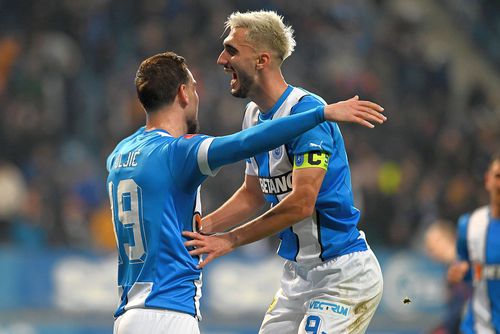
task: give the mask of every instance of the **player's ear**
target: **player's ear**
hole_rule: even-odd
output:
[[[187,92],[187,85],[185,84],[181,84],[178,90],[177,95],[181,106],[184,107],[189,103],[189,98]]]
[[[259,70],[263,69],[266,66],[268,66],[271,60],[271,57],[269,53],[265,52],[258,54],[258,56],[256,65],[256,69]]]

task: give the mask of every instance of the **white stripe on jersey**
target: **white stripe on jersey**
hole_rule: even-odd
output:
[[[200,301],[202,294],[202,288],[201,290],[202,284],[202,273],[200,273],[200,276],[198,280],[194,280],[194,282],[196,289],[195,297],[194,297],[196,313],[196,317],[200,322],[202,319],[200,308]],[[201,262],[201,258],[200,256],[200,260]]]
[[[316,210],[313,215],[293,225],[292,229],[298,238],[299,249],[295,260],[300,263],[306,261],[311,264],[311,260],[317,259],[320,263],[321,247],[318,237],[318,228],[316,220]],[[271,178],[283,175],[292,171],[293,165],[289,159],[285,144],[267,153],[269,161],[269,170]],[[299,102],[301,98],[309,94],[302,90],[294,87],[286,99],[274,114],[272,119],[289,116],[293,107]],[[260,111],[258,107],[254,102],[250,102],[247,106],[242,128],[245,129],[257,125]],[[259,177],[259,169],[256,159],[252,158],[250,163],[247,162],[245,174]],[[291,189],[283,193],[278,192],[275,195],[280,202],[290,193]],[[272,187],[279,191],[281,187]]]
[[[488,206],[484,206],[474,211],[471,215],[467,231],[467,243],[470,260],[473,266],[476,264],[484,265],[486,260],[486,242],[488,227],[490,222]],[[488,291],[488,281],[484,279],[478,280],[474,279],[474,292],[472,298],[472,307],[474,315],[474,327],[477,333],[486,334],[495,334],[495,330],[492,326],[491,321],[492,316],[491,311],[491,304]],[[474,274],[474,267],[472,269]]]
[[[197,159],[200,170],[203,175],[212,176],[212,177],[216,175],[220,169],[220,168],[213,171],[210,167],[208,163],[208,150],[214,138],[206,138],[200,145],[200,146],[198,150]]]
[[[294,233],[298,236],[299,240],[299,244],[303,243],[305,245],[300,247],[299,252],[297,255],[297,259],[301,259],[303,261],[308,261],[308,263],[313,263],[312,261],[317,259],[320,263],[321,247],[318,241],[318,228],[316,216],[316,210],[314,210],[313,215],[292,226]]]
[[[196,290],[194,298],[196,316],[198,320],[202,319],[200,308],[200,301],[202,294],[202,274],[200,271],[200,276],[198,280],[194,280],[195,288]],[[197,224],[194,217],[197,213],[202,217],[203,216],[202,212],[201,195],[201,186],[199,186],[197,190],[197,194],[196,199],[195,206],[193,214],[193,224]],[[197,226],[193,226],[193,230],[195,231],[197,230]],[[199,258],[199,262],[203,261],[201,255]]]
[[[135,282],[132,287],[128,292],[127,296],[128,302],[124,307],[125,311],[133,308],[144,308],[146,299],[152,291],[153,283],[151,282]]]

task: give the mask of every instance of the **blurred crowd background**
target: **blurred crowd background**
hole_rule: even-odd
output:
[[[229,92],[229,78],[215,62],[221,51],[225,20],[231,12],[260,9],[277,10],[295,30],[297,49],[285,62],[283,70],[288,83],[315,92],[331,102],[350,98],[356,94],[384,105],[389,122],[372,130],[352,125],[341,125],[349,156],[356,204],[363,211],[360,224],[373,247],[394,250],[420,247],[423,231],[437,219],[456,221],[459,215],[487,202],[483,186],[483,174],[490,155],[500,147],[500,2],[489,0],[337,0],[333,1],[153,0],[84,0],[14,1],[0,0],[0,238],[0,246],[33,251],[52,249],[81,249],[113,254],[115,245],[105,184],[105,159],[120,139],[130,134],[144,123],[144,114],[135,95],[134,78],[137,67],[144,58],[166,50],[172,50],[185,57],[199,84],[201,133],[223,135],[239,130],[246,101],[232,97]],[[243,180],[242,163],[225,168],[215,179],[208,181],[203,191],[204,210],[210,212],[227,199]],[[273,252],[273,248],[265,241],[257,246]]]

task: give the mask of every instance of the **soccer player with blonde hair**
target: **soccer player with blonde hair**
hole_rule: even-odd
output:
[[[266,314],[260,329],[260,334],[291,333],[364,333],[381,299],[383,287],[381,271],[377,259],[367,244],[364,234],[357,229],[360,213],[353,203],[349,166],[342,136],[338,125],[334,123],[323,123],[277,148],[254,156],[247,160],[244,183],[225,204],[202,220],[202,233],[184,233],[192,239],[184,245],[198,247],[191,251],[192,255],[207,254],[200,267],[240,246],[277,233],[281,240],[278,254],[286,260],[280,288]],[[230,34],[223,41],[224,48],[217,61],[231,77],[230,90],[233,96],[252,100],[246,107],[243,128],[247,129],[279,119],[285,119],[326,103],[322,98],[301,88],[292,86],[285,81],[281,69],[282,62],[293,53],[295,45],[292,28],[284,24],[282,17],[271,11],[237,12],[230,15],[225,25]],[[273,207],[261,216],[239,227],[234,227],[250,219],[266,202]],[[229,232],[215,235],[206,234],[226,231],[232,228]],[[359,101],[357,95],[348,101]]]
[[[200,185],[209,176],[213,175],[222,166],[273,148],[286,142],[326,120],[357,122],[369,126],[371,121],[384,122],[379,105],[366,101],[345,101],[327,106],[316,107],[300,115],[271,122],[227,136],[215,137],[197,134],[199,98],[197,92],[197,84],[184,59],[172,52],[165,52],[148,58],[141,63],[137,72],[135,82],[138,97],[146,113],[145,125],[119,143],[107,159],[107,186],[111,207],[118,254],[118,288],[120,299],[115,315],[114,334],[142,333],[147,334],[199,334],[198,321],[201,317],[199,307],[201,292],[201,271],[197,266],[200,257],[190,255],[183,243],[187,240],[180,233],[194,230],[201,214]]]

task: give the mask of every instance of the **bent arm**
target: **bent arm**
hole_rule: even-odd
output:
[[[200,269],[216,258],[221,256],[233,250],[238,247],[264,238],[277,233],[282,230],[300,221],[309,216],[313,213],[317,196],[326,172],[322,169],[318,168],[310,168],[312,169],[293,170],[293,190],[284,200],[270,210],[252,221],[237,228],[227,233],[219,235],[207,236],[191,232],[183,232],[183,235],[194,240],[185,241],[185,246],[189,247],[194,246],[197,248],[188,252],[192,255],[207,254],[206,258],[199,264]]]
[[[234,193],[232,197],[228,200],[218,209],[202,219],[202,233],[210,233],[223,232],[251,218],[258,210],[262,208],[265,202],[262,192],[259,185],[258,176],[246,175],[243,185]]]
[[[293,189],[291,193],[277,205],[262,215],[250,222],[228,233],[230,238],[234,240],[234,244],[235,248],[261,239],[275,234],[310,216],[314,213],[316,200],[326,171],[320,168],[310,168],[308,169],[294,170],[292,178],[293,185]]]

